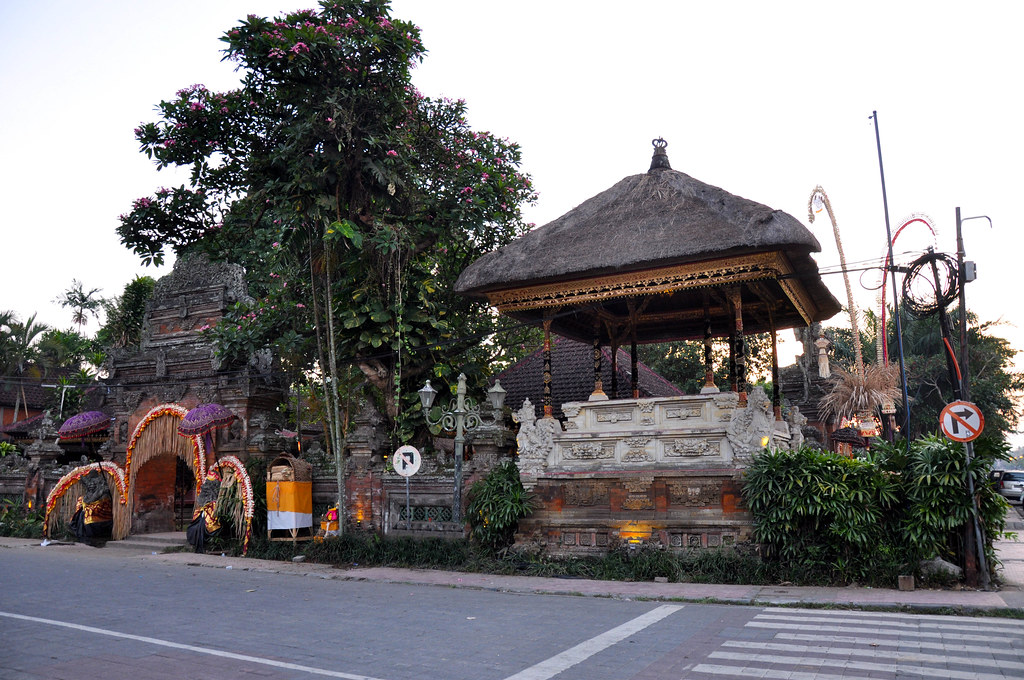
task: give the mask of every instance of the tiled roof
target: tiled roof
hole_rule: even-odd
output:
[[[593,391],[593,346],[557,336],[552,336],[552,401],[555,418],[562,417],[560,404],[572,401],[586,401]],[[543,398],[543,349],[539,349],[496,376],[507,393],[506,405],[517,411],[527,397],[534,406],[537,414],[542,416]],[[683,391],[653,371],[641,362],[638,362],[638,387],[641,397],[658,397],[682,395]],[[630,388],[630,353],[620,348],[618,352],[617,365],[619,398],[627,398]],[[611,397],[612,374],[610,349],[602,346],[602,377],[604,391]]]

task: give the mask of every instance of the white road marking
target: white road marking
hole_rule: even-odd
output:
[[[902,639],[892,639],[848,636],[777,633],[773,639],[832,644],[836,643],[855,644],[909,648],[947,652],[963,652],[975,654],[998,654],[1009,655],[1024,658],[1024,650],[1020,652],[998,647],[975,645],[969,645],[947,644],[938,642],[913,641]]]
[[[1005,675],[952,670],[947,668],[930,668],[905,664],[887,663],[873,663],[813,657],[786,656],[763,654],[747,654],[715,651],[709,654],[709,658],[736,661],[752,662],[756,664],[771,663],[799,666],[804,665],[835,667],[858,671],[881,672],[910,675],[925,676],[936,678],[947,678],[951,680],[1005,680]]]
[[[506,680],[546,680],[637,633],[683,608],[679,605],[662,605],[628,622],[581,643],[559,654],[507,678]]]
[[[747,623],[745,627],[761,628],[775,630],[790,630],[861,634],[879,632],[877,628],[818,625],[807,625],[752,621]],[[884,631],[908,638],[933,638],[974,642],[999,642],[1012,643],[1019,642],[1020,637],[1003,637],[991,635],[945,634],[940,632],[910,631],[900,630]]]
[[[867,617],[885,619],[896,619],[909,621],[928,620],[948,622],[954,620],[965,623],[972,622],[982,624],[1013,628],[1024,631],[1024,621],[1005,619],[994,619],[990,617],[977,617],[919,614],[909,614],[890,612],[868,612],[853,610],[843,610],[833,609],[829,610],[793,608],[784,610],[789,613],[820,615],[826,610],[831,617],[850,617],[854,618]],[[778,614],[781,609],[775,608],[762,610],[767,614]]]
[[[970,666],[983,664],[985,667],[1019,671],[1024,670],[1024,663],[1013,661],[990,658],[976,658],[927,653],[873,649],[837,647],[820,645],[816,646],[733,640],[723,642],[722,647],[738,647],[742,649],[756,649],[768,651],[793,652],[807,654],[843,655],[854,656],[866,656],[883,659],[891,659],[895,662],[910,663],[948,663]]]
[[[751,668],[710,664],[699,664],[692,668],[691,672],[719,675],[725,675],[731,678],[742,677],[767,678],[773,680],[878,680],[865,676],[859,676],[824,674],[813,672],[790,671],[759,668]]]
[[[965,625],[958,623],[956,619],[950,618],[942,622],[909,618],[901,620],[880,620],[869,618],[843,618],[842,623],[848,625],[869,625],[889,628],[896,627],[904,630],[907,626],[920,628],[982,632],[1013,633],[1023,629],[1019,628],[1015,629],[996,625]],[[834,623],[836,618],[828,616],[797,616],[777,614],[759,614],[754,619],[761,620],[782,620],[798,622],[819,622]]]
[[[149,637],[130,634],[78,624],[0,611],[0,617],[38,623],[140,642],[176,649],[285,669],[305,672],[316,675],[353,680],[380,680],[369,676],[359,675],[323,669],[270,659],[246,655],[210,648],[184,644]]]

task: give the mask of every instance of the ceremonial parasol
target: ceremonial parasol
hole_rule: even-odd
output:
[[[73,415],[59,427],[58,434],[61,439],[72,439],[82,437],[108,429],[112,420],[110,416],[100,411],[89,411]]]
[[[216,428],[228,425],[237,417],[222,405],[214,403],[207,403],[198,405],[187,413],[179,424],[177,430],[179,435],[188,437],[193,436],[205,435],[205,440],[207,451],[207,459],[211,461],[215,460],[213,453],[213,440],[210,433]]]

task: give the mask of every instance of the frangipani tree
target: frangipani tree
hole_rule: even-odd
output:
[[[168,247],[179,253],[199,251],[245,265],[253,304],[238,307],[213,332],[225,362],[244,362],[252,352],[272,344],[300,372],[322,375],[332,445],[336,453],[344,449],[345,399],[338,389],[352,366],[363,375],[395,438],[405,438],[418,418],[414,386],[426,370],[441,378],[460,369],[478,375],[501,347],[479,342],[509,322],[489,314],[484,305],[451,294],[451,282],[470,261],[525,232],[519,206],[535,197],[528,177],[519,171],[520,149],[512,142],[468,127],[465,102],[424,97],[412,84],[412,70],[425,54],[416,25],[393,18],[385,0],[327,0],[318,9],[295,12],[273,20],[251,15],[224,36],[226,58],[236,61],[243,77],[239,89],[217,93],[195,84],[160,104],[161,119],[135,129],[143,151],[160,166],[190,167],[189,183],[137,199],[118,227],[123,242],[148,263],[159,263]]]

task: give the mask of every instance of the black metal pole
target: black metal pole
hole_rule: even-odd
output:
[[[884,213],[887,237],[887,244],[893,296],[894,315],[896,328],[898,355],[900,370],[904,414],[903,433],[906,440],[907,453],[910,449],[910,412],[901,324],[898,300],[899,291],[897,287],[890,221],[887,200],[887,195],[885,183],[877,115],[877,111],[873,111],[871,118],[874,122],[875,135],[881,181]]]
[[[969,360],[969,352],[967,328],[966,297],[965,292],[966,284],[965,251],[963,241],[961,211],[959,205],[956,209],[956,230],[958,273],[960,286],[959,292],[960,348],[961,390],[962,398],[966,401],[970,401]],[[968,473],[968,491],[972,501],[974,538],[982,588],[989,588],[990,580],[984,546],[985,546],[983,529],[980,522],[973,477]],[[973,440],[965,443],[965,460],[968,470],[974,454]],[[988,219],[991,226],[991,220],[985,216],[979,216]]]

